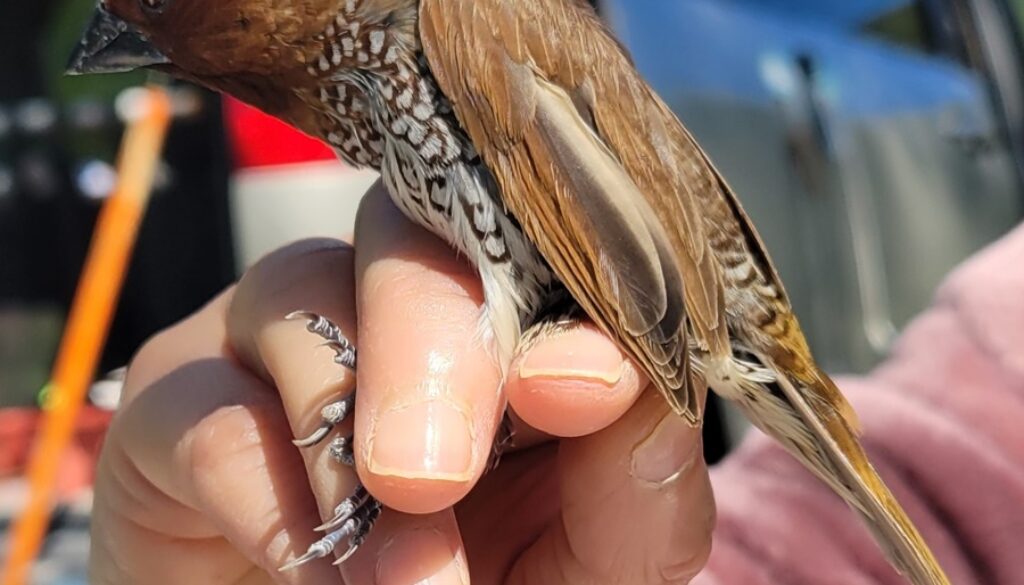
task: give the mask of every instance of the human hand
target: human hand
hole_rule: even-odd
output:
[[[402,218],[378,187],[366,199],[357,224],[358,251],[340,242],[317,240],[290,245],[264,258],[234,287],[189,318],[149,341],[133,361],[126,383],[124,401],[107,437],[98,473],[90,570],[93,585],[211,583],[451,585],[602,583],[636,585],[687,582],[703,565],[709,552],[714,505],[698,431],[685,426],[655,392],[641,393],[646,383],[612,343],[589,324],[542,341],[513,364],[504,385],[488,352],[474,337],[483,297],[475,273],[442,243]],[[330,459],[323,445],[300,451],[289,441],[317,427],[320,407],[353,391],[357,375],[334,363],[334,353],[300,322],[283,319],[297,309],[330,317],[359,348],[358,395],[354,423],[358,477],[388,508],[358,553],[338,570],[323,560],[283,573],[276,568],[303,552],[315,536],[312,531],[355,486],[356,475]],[[521,421],[515,452],[506,454],[497,470],[483,475],[506,399]]]

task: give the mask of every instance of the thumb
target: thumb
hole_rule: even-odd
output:
[[[554,522],[545,534],[521,557],[509,582],[528,582],[543,585],[559,585],[577,582],[652,584],[689,582],[703,567],[711,550],[711,534],[715,519],[715,506],[702,449],[699,429],[692,428],[672,413],[660,394],[648,390],[626,415],[604,430],[588,436],[563,441],[559,455],[562,510],[562,522]]]

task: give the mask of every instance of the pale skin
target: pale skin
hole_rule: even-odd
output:
[[[475,272],[440,241],[402,218],[378,185],[368,196],[358,217],[354,248],[338,241],[312,240],[290,245],[261,260],[240,282],[190,317],[147,342],[130,367],[124,403],[111,428],[99,466],[90,569],[93,585],[238,584],[520,585],[687,583],[703,566],[709,553],[715,507],[698,432],[675,417],[610,340],[589,324],[545,339],[514,361],[505,384],[487,350],[475,336],[483,296]],[[312,531],[354,487],[355,473],[328,459],[325,444],[302,452],[289,441],[316,428],[320,407],[354,390],[358,378],[356,417],[336,432],[355,432],[358,475],[387,508],[367,542],[340,570],[324,559],[285,573],[276,568],[298,555],[317,537]],[[333,363],[333,351],[299,322],[283,318],[296,310],[314,311],[337,323],[360,350],[357,374]],[[506,399],[517,417],[517,446],[494,472],[483,474]]]

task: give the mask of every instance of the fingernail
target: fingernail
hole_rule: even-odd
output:
[[[650,434],[634,448],[631,464],[631,475],[639,480],[659,485],[670,483],[677,479],[690,469],[701,455],[700,430],[689,426],[685,421],[674,414],[669,413],[658,423]]]
[[[379,558],[376,568],[376,585],[468,585],[468,574],[456,551],[452,548],[444,535],[434,529],[420,529],[402,533],[386,545]]]
[[[377,475],[421,479],[464,481],[471,475],[472,451],[472,431],[470,419],[450,401],[442,399],[435,399],[392,409],[383,413],[378,420],[371,435],[369,466],[371,472]]]
[[[625,361],[620,351],[607,340],[606,336],[594,327],[584,326],[554,335],[541,341],[528,351],[521,363],[519,371],[520,378],[525,379],[537,377],[571,378],[604,382],[609,385],[615,385],[622,377],[625,365]]]

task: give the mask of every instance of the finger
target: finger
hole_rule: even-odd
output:
[[[108,433],[99,467],[93,520],[90,568],[93,582],[115,584],[144,582],[154,585],[199,582],[299,584],[338,582],[337,574],[328,567],[311,566],[290,574],[277,573],[276,566],[304,548],[305,532],[316,517],[316,506],[304,482],[285,481],[303,473],[301,461],[287,440],[287,425],[275,394],[225,353],[224,296],[181,324],[148,342],[133,362],[126,381],[125,400]]]
[[[422,515],[409,515],[391,511],[382,516],[372,535],[362,546],[359,554],[343,566],[343,573],[348,583],[372,583],[376,585],[470,585],[468,567],[457,523],[451,510],[447,509],[437,513]]]
[[[380,189],[369,195],[357,220],[357,270],[361,361],[356,415],[357,461],[359,473],[371,491],[391,507],[410,513],[426,513],[444,509],[463,497],[481,475],[486,465],[505,401],[499,390],[500,375],[492,353],[478,338],[482,299],[481,285],[474,270],[441,241],[405,220]]]
[[[714,501],[701,449],[700,432],[673,415],[664,400],[654,392],[647,392],[626,415],[605,430],[583,438],[564,440],[559,455],[562,510],[561,522],[553,522],[540,539],[521,556],[509,578],[511,584],[558,585],[578,582],[652,584],[688,582],[706,563],[714,520]]]
[[[244,363],[277,389],[290,425],[288,436],[307,437],[321,424],[320,410],[328,404],[350,395],[355,389],[355,372],[335,362],[336,352],[325,343],[326,339],[307,330],[308,320],[286,318],[298,311],[323,316],[336,324],[347,339],[356,344],[353,264],[355,251],[349,246],[337,240],[313,239],[298,242],[275,251],[255,264],[240,282],[228,316],[228,333],[232,349]],[[297,477],[296,481],[308,482],[325,520],[331,517],[336,506],[355,491],[356,479],[353,471],[331,459],[328,448],[331,439],[352,433],[351,421],[344,421],[318,444],[301,450],[308,477]]]
[[[505,387],[505,393],[511,407],[524,422],[544,432],[561,437],[576,437],[593,433],[608,426],[623,415],[634,403],[647,383],[630,360],[626,358],[618,347],[592,323],[583,323],[570,329],[557,330],[528,347],[513,363]]]

